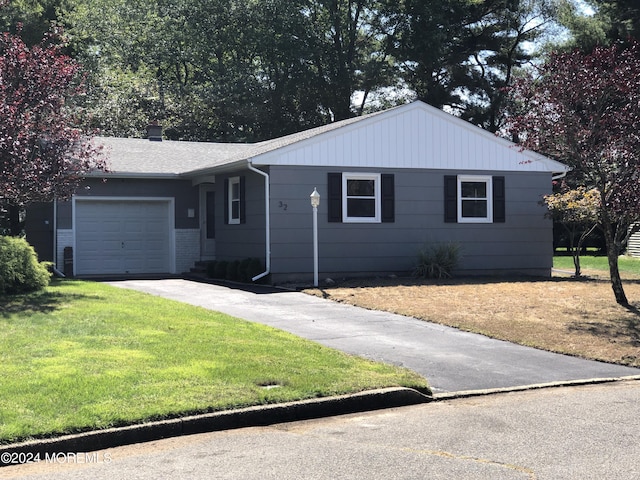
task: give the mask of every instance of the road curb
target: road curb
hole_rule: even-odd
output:
[[[617,377],[601,378],[596,378],[566,381],[561,381],[545,383],[525,385],[521,386],[500,388],[460,391],[454,392],[439,393],[433,394],[433,401],[442,401],[489,395],[507,393],[526,391],[540,389],[590,385],[628,381],[640,381],[640,375],[634,376]]]
[[[432,397],[412,389],[399,387],[366,391],[353,394],[260,406],[210,413],[122,427],[87,432],[0,446],[0,467],[15,463],[12,459],[43,457],[59,454],[96,451],[121,446],[179,436],[256,426],[266,426],[276,424],[339,415],[426,403],[432,401]]]

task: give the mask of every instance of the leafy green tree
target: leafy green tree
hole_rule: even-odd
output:
[[[600,192],[594,188],[588,190],[584,187],[578,187],[574,189],[565,189],[559,192],[544,196],[544,202],[548,209],[549,217],[564,228],[569,238],[569,250],[573,258],[575,278],[581,276],[580,256],[584,242],[599,224],[598,211],[600,196]]]
[[[292,128],[278,125],[281,116],[274,116],[273,112],[289,111],[290,105],[284,105],[284,100],[310,98],[302,95],[287,96],[285,92],[292,79],[306,79],[293,68],[304,64],[300,57],[292,58],[291,50],[296,32],[306,31],[292,17],[278,8],[290,7],[287,2],[266,2],[177,0],[160,2],[146,0],[133,4],[120,0],[90,0],[64,14],[77,54],[92,66],[93,104],[94,120],[98,126],[102,121],[109,133],[125,136],[137,130],[139,135],[149,119],[159,119],[165,124],[167,137],[174,139],[221,141],[250,141],[263,139],[273,132],[277,135]],[[114,110],[125,114],[112,120]],[[293,29],[287,38],[284,29],[289,27]],[[96,16],[94,11],[101,11],[104,15]]]
[[[562,3],[559,9],[558,16],[558,23],[568,29],[570,35],[567,37],[562,37],[558,40],[553,40],[549,42],[548,49],[554,51],[570,51],[574,49],[580,49],[585,52],[591,52],[597,45],[606,45],[610,42],[607,38],[608,22],[600,15],[592,15],[588,14],[573,1],[567,0]]]
[[[107,134],[129,136],[133,133],[142,134],[147,123],[154,119],[164,119],[169,117],[173,100],[173,90],[184,91],[190,79],[188,64],[181,49],[177,47],[181,44],[180,35],[186,34],[179,28],[169,29],[184,22],[178,9],[172,17],[167,16],[167,2],[128,2],[121,0],[90,0],[69,5],[63,15],[73,55],[89,69],[87,105],[93,126],[99,127]]]
[[[251,16],[254,20],[255,36],[256,66],[263,80],[261,83],[262,107],[257,113],[258,137],[263,138],[273,138],[327,123],[331,118],[320,100],[323,96],[322,87],[312,62],[314,41],[311,20],[304,1],[279,0],[263,1],[255,3]]]
[[[607,37],[612,41],[616,41],[620,40],[625,41],[630,37],[636,38],[640,38],[640,4],[635,0],[592,0],[593,5],[595,6],[597,11],[596,15],[604,18],[608,24],[607,33]]]
[[[170,138],[235,141],[262,140],[352,116],[351,99],[355,91],[367,92],[385,85],[394,64],[387,53],[381,53],[386,35],[376,10],[378,3],[371,0],[289,0],[221,1],[177,0],[126,2],[122,0],[88,0],[67,11],[64,15],[76,54],[95,72],[92,81],[94,123],[104,122],[106,131],[123,135],[135,129],[118,114],[115,119],[109,112],[125,112],[125,119],[136,105],[149,117],[163,120]]]
[[[15,34],[19,33],[26,45],[30,46],[39,43],[45,35],[50,31],[52,27],[58,25],[58,16],[59,10],[67,0],[5,0],[3,5],[0,4],[0,31],[5,32],[9,32]]]
[[[394,34],[397,17],[388,4],[375,0],[314,0],[307,2],[308,6],[303,12],[310,20],[312,32],[311,56],[310,60],[316,75],[316,81],[321,87],[321,102],[333,120],[340,120],[353,116],[352,97],[356,91],[364,92],[363,99],[373,90],[384,85],[393,79],[393,63],[391,59],[391,39]]]
[[[494,132],[500,128],[502,121],[500,114],[505,99],[503,89],[511,83],[515,71],[532,60],[532,52],[526,47],[540,38],[555,17],[556,11],[556,2],[552,0],[488,0],[480,2],[473,0],[447,0],[443,2],[415,0],[408,0],[405,4],[403,23],[399,29],[396,54],[403,67],[403,72],[408,84],[422,100],[439,108],[448,108],[467,120]]]
[[[635,0],[584,0],[586,4],[591,7],[588,11],[571,0],[567,0],[562,3],[558,21],[572,33],[568,39],[553,46],[568,51],[574,48],[578,48],[585,52],[590,52],[597,46],[611,45],[616,42],[624,42],[631,38],[640,38],[640,4]]]
[[[259,141],[363,113],[368,100],[376,97],[381,108],[405,101],[411,92],[434,106],[450,108],[464,118],[495,132],[501,124],[500,107],[504,101],[503,87],[509,84],[515,71],[532,58],[525,45],[537,39],[552,16],[556,0],[407,0],[400,2],[385,0],[168,0],[127,2],[123,0],[69,0],[61,18],[70,35],[72,52],[91,72],[87,110],[93,123],[112,135],[141,135],[147,120],[161,119],[169,138],[218,141]]]

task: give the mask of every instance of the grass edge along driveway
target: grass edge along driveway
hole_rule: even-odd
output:
[[[384,387],[401,386],[428,391],[427,381],[414,372],[348,355],[275,329],[197,307],[99,283],[65,280],[55,282],[43,292],[20,296],[0,297],[0,443],[113,427],[185,415],[349,393]]]
[[[607,257],[581,257],[584,277],[579,279],[571,278],[573,264],[571,257],[554,257],[554,267],[564,270],[563,274],[550,277],[523,277],[499,276],[457,277],[441,280],[417,279],[412,277],[400,278],[355,279],[327,287],[306,289],[305,293],[369,309],[392,312],[522,345],[573,356],[634,367],[640,367],[640,258],[620,257],[619,262],[625,290],[632,303],[631,309],[616,304],[608,277]]]

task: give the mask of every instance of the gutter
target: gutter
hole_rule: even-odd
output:
[[[561,180],[559,179],[565,178],[568,173],[570,170],[566,170],[568,171],[561,172],[557,174],[553,175],[552,173],[552,181]]]
[[[252,278],[254,282],[270,274],[271,262],[271,257],[270,224],[270,179],[268,174],[254,167],[250,159],[247,164],[248,169],[264,177],[265,197],[265,258],[266,269],[264,272],[257,275]]]
[[[54,197],[53,202],[53,215],[52,224],[53,232],[52,236],[53,252],[53,264],[52,269],[55,275],[61,278],[65,278],[64,274],[58,267],[58,259],[57,246],[58,242],[57,237],[57,199],[58,198]]]

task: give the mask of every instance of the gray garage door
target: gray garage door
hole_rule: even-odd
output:
[[[77,275],[102,274],[131,274],[164,273],[170,272],[170,249],[169,202],[147,200],[141,201],[77,200],[76,205],[76,218],[75,232],[76,238],[75,271]]]

